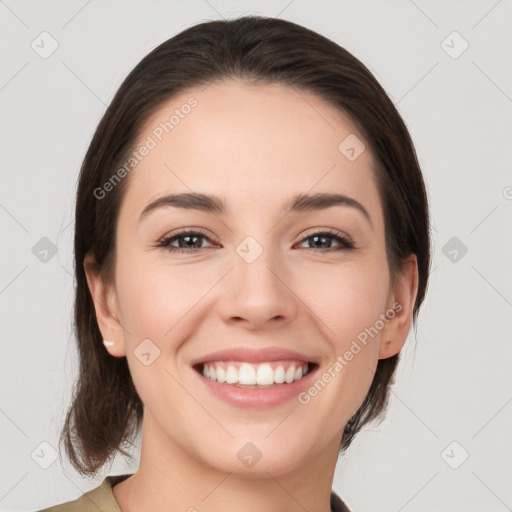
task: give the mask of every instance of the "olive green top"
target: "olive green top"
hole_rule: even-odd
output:
[[[64,503],[38,511],[41,512],[122,512],[113,494],[112,488],[119,483],[133,474],[122,474],[124,475],[107,476],[99,486],[85,493],[74,501]],[[330,504],[332,512],[351,512],[348,508],[334,491],[331,494]]]

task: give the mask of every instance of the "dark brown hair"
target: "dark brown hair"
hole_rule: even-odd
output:
[[[131,457],[122,447],[131,443],[142,425],[143,405],[132,381],[126,358],[112,357],[104,348],[83,266],[87,252],[94,255],[102,276],[107,281],[112,280],[115,262],[116,226],[123,193],[129,179],[128,175],[104,197],[98,200],[96,191],[106,183],[132,152],[145,122],[163,103],[184,90],[222,80],[249,80],[260,83],[281,83],[297,90],[310,92],[349,115],[370,147],[376,164],[374,172],[384,212],[386,251],[392,282],[398,276],[405,258],[412,253],[418,257],[419,285],[413,313],[413,323],[416,329],[417,315],[425,295],[431,262],[430,233],[427,196],[424,183],[410,135],[395,106],[369,70],[349,52],[332,41],[306,28],[288,21],[257,16],[248,16],[236,19],[206,22],[188,28],[151,51],[130,73],[119,88],[96,129],[81,168],[77,189],[74,244],[76,287],[74,317],[80,364],[72,400],[60,438],[73,465],[83,475],[93,475],[118,452]],[[362,404],[346,426],[340,448],[342,453],[364,425],[382,415],[387,405],[390,383],[399,359],[398,355],[379,361],[370,389]]]

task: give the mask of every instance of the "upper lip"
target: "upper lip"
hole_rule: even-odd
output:
[[[253,349],[242,347],[234,347],[205,355],[192,361],[191,365],[193,366],[198,364],[216,361],[234,361],[258,363],[259,362],[268,362],[284,360],[295,360],[302,361],[306,363],[317,363],[317,361],[313,358],[292,350],[277,347],[273,347],[261,349]]]

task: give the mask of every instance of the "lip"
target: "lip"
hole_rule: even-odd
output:
[[[240,408],[265,409],[277,406],[297,397],[304,390],[311,385],[319,367],[318,365],[314,365],[310,371],[303,378],[288,384],[279,384],[273,387],[257,389],[253,388],[243,388],[232,385],[221,383],[206,377],[194,370],[193,371],[197,376],[205,387],[215,396],[223,401]]]
[[[236,361],[254,363],[258,363],[287,360],[301,361],[305,363],[311,363],[318,364],[318,359],[294,351],[277,347],[273,347],[262,349],[251,349],[243,347],[235,347],[215,352],[194,360],[190,364],[193,366],[210,362],[221,361]]]

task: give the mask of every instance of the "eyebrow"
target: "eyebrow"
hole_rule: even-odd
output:
[[[336,206],[341,206],[350,207],[362,213],[373,229],[372,221],[368,212],[362,204],[356,200],[345,195],[332,193],[323,193],[307,194],[301,193],[294,196],[283,204],[282,214],[293,213],[297,213],[322,210]],[[140,218],[141,221],[151,212],[161,208],[170,207],[202,211],[221,215],[227,212],[226,204],[221,198],[214,195],[201,193],[181,193],[166,195],[157,199],[146,206],[142,212]]]

